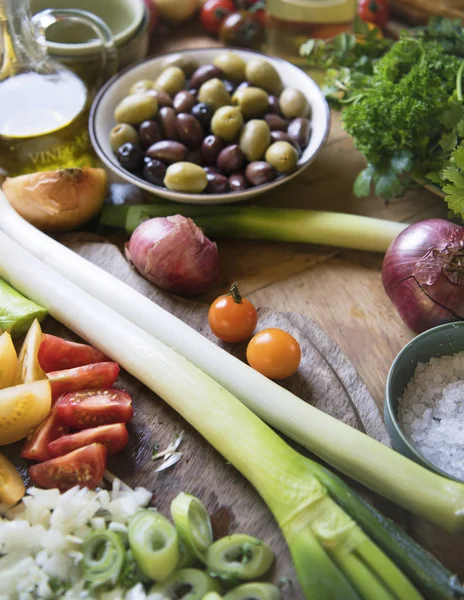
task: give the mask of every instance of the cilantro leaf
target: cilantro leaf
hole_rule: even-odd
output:
[[[443,187],[443,191],[447,194],[445,201],[454,215],[459,215],[464,218],[464,173],[456,166],[448,166],[443,172],[443,178],[451,182]]]
[[[375,169],[371,164],[368,167],[359,173],[354,183],[353,191],[357,197],[365,197],[370,195]]]

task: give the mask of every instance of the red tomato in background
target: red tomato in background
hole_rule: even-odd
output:
[[[144,0],[146,6],[148,10],[150,22],[149,20],[149,32],[153,32],[158,22],[158,16],[155,4],[155,0]]]
[[[124,423],[117,423],[83,430],[77,433],[63,436],[50,442],[48,446],[50,457],[57,457],[73,451],[79,448],[95,443],[99,443],[105,446],[108,455],[116,454],[124,449],[128,442],[129,438],[128,432]]]
[[[21,452],[21,457],[31,460],[42,461],[46,461],[54,456],[48,451],[48,444],[53,441],[69,432],[69,427],[59,420],[54,407],[42,423],[38,425],[31,435],[27,440],[24,445]]]
[[[264,27],[266,23],[266,15],[265,11],[266,5],[266,0],[238,0],[238,4],[239,8],[247,11],[253,14],[257,20],[259,20]]]
[[[383,29],[388,23],[390,15],[388,0],[359,0],[358,9],[358,14],[362,20],[372,23]]]
[[[71,392],[60,396],[55,406],[56,413],[62,421],[71,427],[77,429],[85,429],[108,424],[119,423],[124,423],[130,420],[133,415],[132,400],[129,394],[124,390],[114,389],[91,389]]]
[[[52,398],[55,399],[66,393],[81,390],[104,388],[110,388],[116,380],[119,373],[119,365],[114,362],[102,362],[100,363],[87,365],[70,369],[48,372],[47,377],[50,381],[52,392]]]
[[[40,345],[38,355],[38,360],[41,367],[46,373],[53,371],[68,369],[101,362],[108,362],[109,358],[99,350],[90,345],[72,342],[50,334],[44,334],[42,343]]]
[[[227,16],[237,10],[233,0],[208,0],[204,5],[201,11],[200,17],[203,26],[206,31],[214,35],[218,34],[220,28],[222,23]]]
[[[65,491],[77,485],[93,489],[102,481],[103,475],[106,465],[106,459],[107,453],[106,448],[101,444],[95,443],[59,457],[34,465],[29,468],[29,474],[33,482],[40,487],[45,488],[55,488]]]

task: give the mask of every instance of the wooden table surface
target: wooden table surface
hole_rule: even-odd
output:
[[[222,279],[219,285],[205,301],[226,290],[232,281],[238,280],[242,291],[255,305],[304,314],[315,320],[349,357],[382,411],[383,393],[388,370],[396,354],[413,336],[398,316],[383,289],[381,279],[382,255],[313,245],[236,240],[223,240],[218,243],[222,264]],[[444,201],[423,189],[411,191],[387,204],[382,199],[374,197],[357,199],[351,191],[356,174],[365,166],[363,157],[355,149],[352,141],[341,127],[339,114],[333,111],[330,137],[317,159],[299,178],[264,196],[258,202],[269,206],[318,209],[352,213],[405,222],[413,222],[432,217],[447,217]],[[444,534],[431,525],[413,517],[397,507],[378,499],[379,508],[404,525],[413,537],[438,557],[450,569],[464,579],[464,537]],[[220,45],[217,41],[201,33],[195,24],[172,30],[155,33],[150,54],[189,47]]]

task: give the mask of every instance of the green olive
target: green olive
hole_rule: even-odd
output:
[[[232,98],[232,102],[236,105],[238,105],[245,119],[261,117],[268,111],[269,105],[269,101],[268,94],[263,89],[256,87],[247,87],[236,90]]]
[[[192,57],[187,54],[178,54],[173,56],[166,60],[163,64],[162,71],[170,67],[179,67],[184,73],[186,77],[190,77],[199,66],[199,63]]]
[[[181,598],[185,600],[201,600],[209,591],[218,591],[218,585],[215,580],[202,570],[187,568],[176,571],[164,581],[157,583],[151,587],[149,595],[159,593],[165,596],[167,600],[173,600]]]
[[[120,123],[114,126],[110,132],[110,144],[113,151],[116,152],[123,144],[127,143],[138,144],[139,137],[137,132],[135,128],[130,125],[126,123]]]
[[[178,162],[169,166],[164,179],[164,183],[168,189],[175,191],[190,193],[202,193],[208,184],[206,173],[203,168],[193,163],[187,162]]]
[[[243,127],[240,139],[240,147],[249,162],[260,160],[264,155],[271,142],[270,129],[267,123],[263,120],[251,120]]]
[[[285,141],[279,141],[274,143],[267,149],[265,157],[266,162],[270,164],[278,173],[287,173],[295,169],[298,162],[298,153],[294,146]]]
[[[154,83],[152,80],[144,79],[145,80],[140,80],[135,83],[131,86],[129,90],[129,94],[133,94],[144,93],[149,90],[153,90]]]
[[[176,66],[169,66],[158,76],[154,83],[154,89],[163,91],[167,93],[172,97],[178,92],[184,89],[186,81],[185,75],[182,69]]]
[[[158,102],[156,98],[148,94],[134,94],[126,97],[118,104],[115,110],[114,115],[115,120],[119,123],[125,123],[133,125],[137,125],[156,116],[158,112]]]
[[[222,52],[214,59],[213,64],[222,70],[227,79],[236,83],[240,83],[245,80],[245,73],[246,63],[238,54],[231,52]]]
[[[226,141],[231,142],[236,139],[244,123],[242,113],[238,107],[230,106],[223,106],[214,113],[211,123],[211,129],[212,133]]]
[[[248,82],[267,91],[272,94],[277,95],[281,93],[283,86],[280,76],[274,66],[265,60],[258,58],[250,60],[246,65],[245,75]]]
[[[220,79],[214,78],[202,84],[199,90],[198,101],[211,106],[215,110],[226,105],[231,105],[231,98],[225,87],[224,83]]]
[[[276,586],[269,583],[261,582],[257,582],[253,583],[249,583],[241,585],[233,589],[224,596],[224,600],[280,600],[281,596],[279,590]]]
[[[309,104],[307,99],[301,91],[293,88],[286,88],[280,96],[279,101],[282,114],[288,119],[292,119],[298,117],[307,117],[309,112]]]

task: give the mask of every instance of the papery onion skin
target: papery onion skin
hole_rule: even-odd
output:
[[[435,326],[449,322],[464,320],[464,227],[442,219],[430,219],[408,226],[391,244],[385,256],[382,272],[382,281],[387,294],[395,306],[406,325],[416,333],[420,333]]]
[[[150,219],[140,224],[133,233],[125,249],[126,257],[140,274],[149,281],[161,288],[185,296],[192,296],[201,294],[209,290],[219,276],[219,258],[216,244],[210,241],[191,219],[178,215],[167,217],[162,217]]]
[[[107,174],[105,170],[98,168],[74,168],[37,172],[6,179],[3,185],[3,190],[9,202],[22,217],[30,223],[43,231],[50,232],[60,232],[75,229],[86,223],[101,211],[107,192]]]

